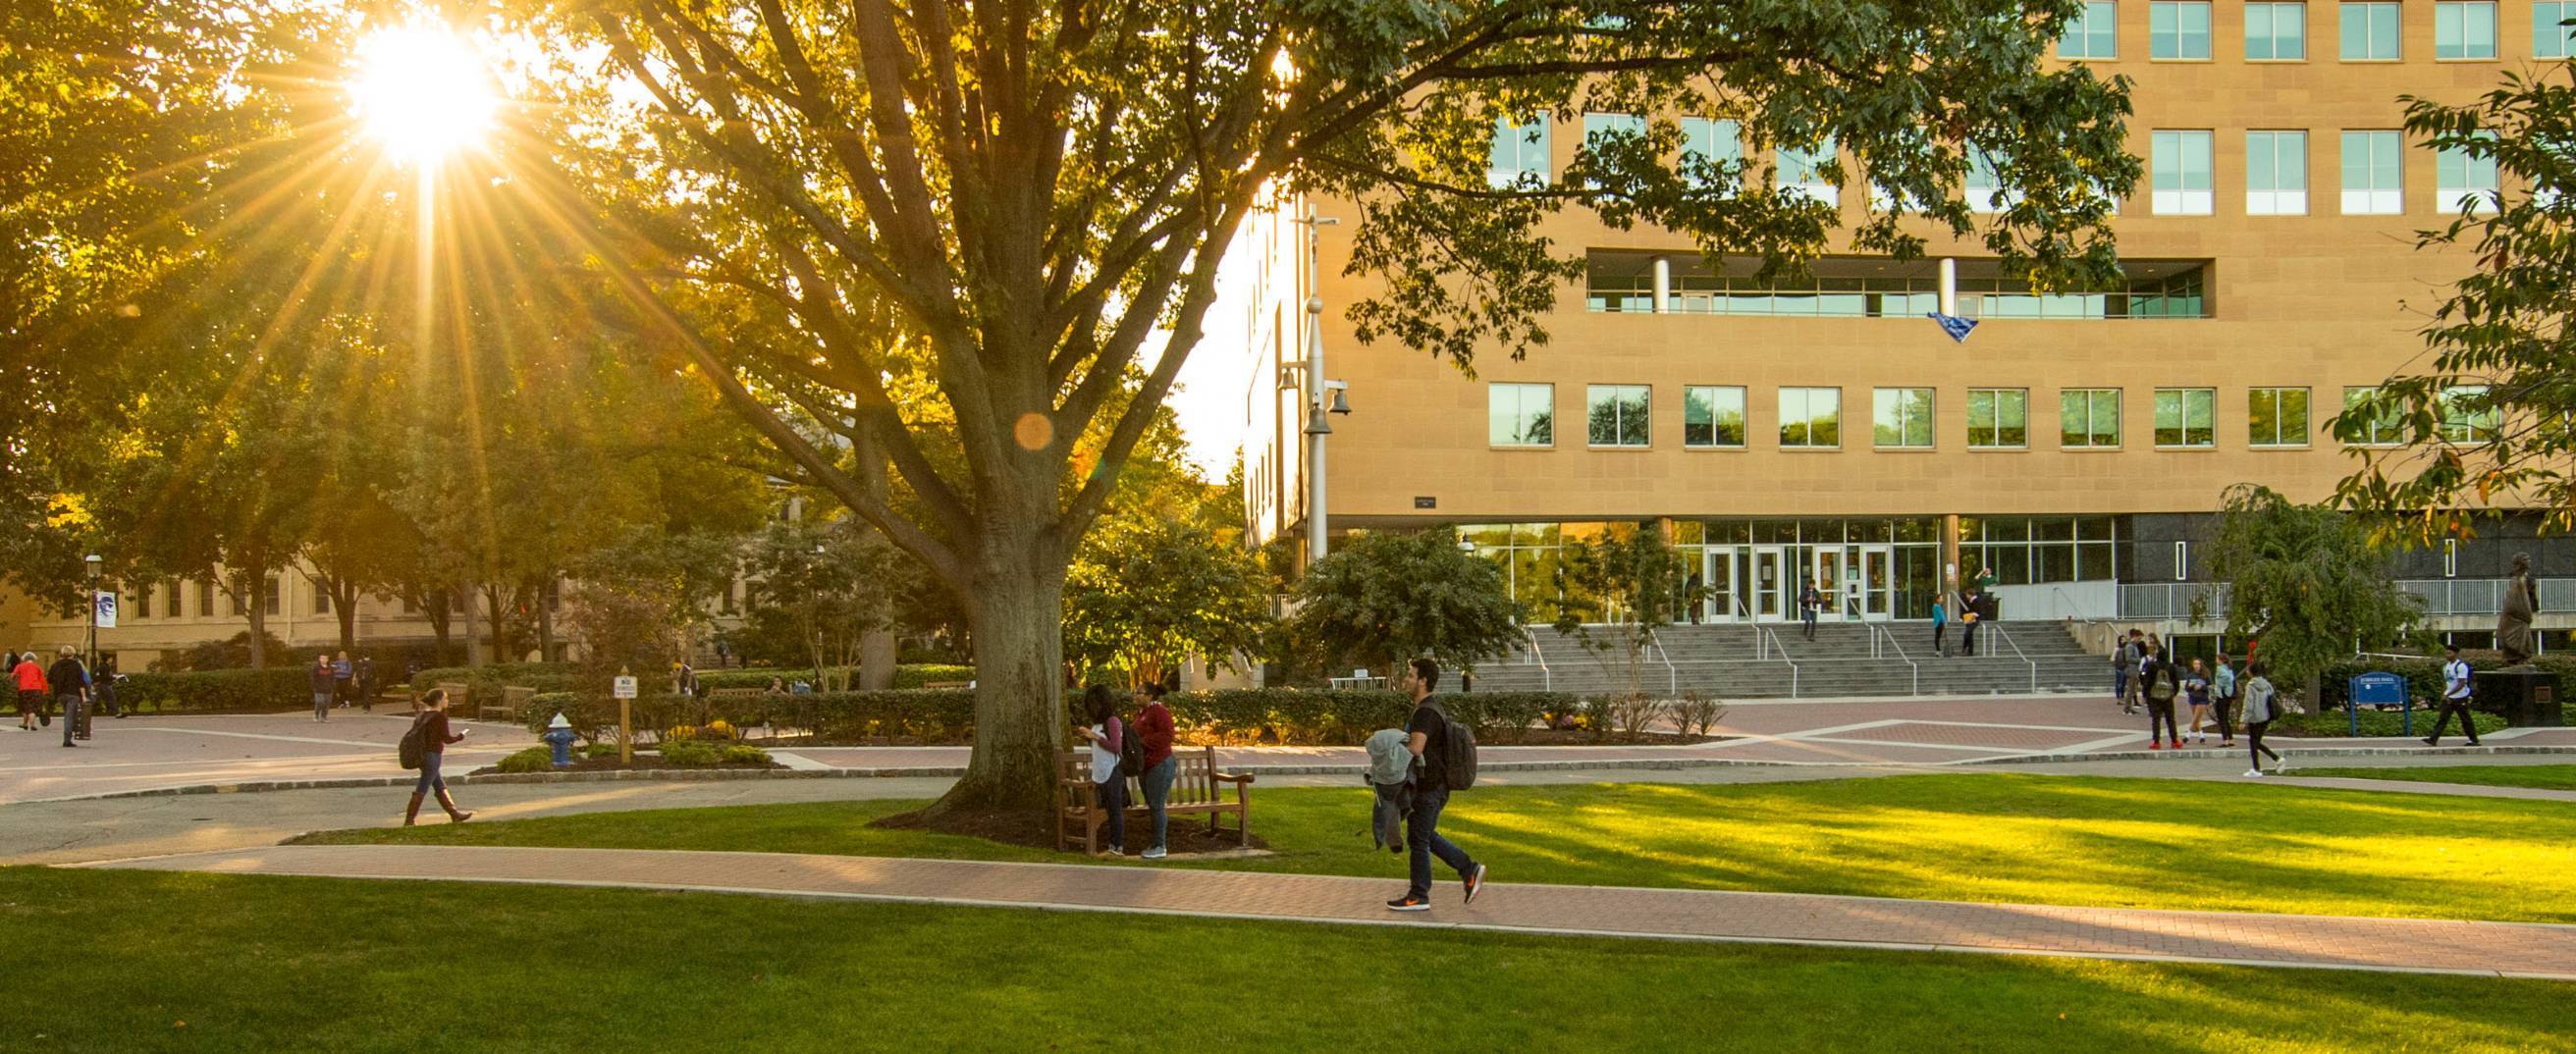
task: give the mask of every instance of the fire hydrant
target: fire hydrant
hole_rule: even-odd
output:
[[[571,764],[571,746],[579,737],[563,714],[559,712],[553,719],[545,733],[540,737],[553,749],[552,766],[557,770],[568,769]]]

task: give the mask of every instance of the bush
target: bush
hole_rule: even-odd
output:
[[[540,746],[527,748],[505,756],[495,763],[495,768],[501,773],[523,773],[551,771],[551,748]]]
[[[2342,737],[2352,735],[2353,723],[2339,704],[2335,708],[2288,716],[2272,726],[2274,730],[2293,735],[2321,737]],[[2358,715],[2359,736],[2395,737],[2409,734],[2405,726],[2405,716],[2401,711],[2364,708]],[[2411,735],[2418,737],[2429,735],[2438,716],[2438,709],[2418,706],[2414,711]],[[2482,736],[2508,727],[2505,718],[2497,714],[2473,712],[2478,734]],[[2445,735],[2461,735],[2455,724]]]
[[[2418,710],[2430,710],[2443,693],[2440,658],[2406,659],[2371,658],[2342,661],[2327,668],[2321,686],[2322,705],[2316,709],[2340,712],[2348,693],[2350,677],[2367,672],[2399,673],[2408,680],[2408,694],[2419,702]],[[2533,659],[2533,667],[2558,675],[2562,693],[2576,686],[2576,656],[2550,655]],[[2475,671],[2497,670],[2504,667],[2500,653],[2490,650],[2463,650],[2462,656]],[[2478,707],[2483,713],[2493,704],[2479,699]]]
[[[718,764],[720,753],[717,747],[692,740],[678,740],[666,739],[658,746],[661,759],[665,765],[677,767],[711,767]]]
[[[963,741],[972,722],[973,693],[959,690],[897,690],[893,691],[771,695],[684,700],[666,695],[642,698],[633,703],[634,728],[645,731],[668,728],[696,721],[703,706],[711,727],[721,724],[728,731],[760,725],[812,729],[825,739],[843,741],[879,736],[914,736],[929,740]],[[561,692],[539,694],[520,710],[521,723],[533,731],[541,730],[559,710],[586,740],[612,741],[617,725],[618,703],[602,694]]]
[[[1381,728],[1404,727],[1414,707],[1408,698],[1396,692],[1372,690],[1312,691],[1289,688],[1263,688],[1177,693],[1165,699],[1178,724],[1229,742],[1273,738],[1282,743],[1304,745],[1356,745]],[[1544,712],[1575,707],[1577,698],[1569,694],[1538,692],[1477,692],[1438,696],[1451,717],[1473,728],[1480,742],[1515,743]]]
[[[768,752],[759,748],[737,743],[723,746],[717,749],[719,761],[724,764],[740,764],[769,765],[774,763]]]
[[[197,713],[254,712],[306,709],[311,706],[311,691],[307,671],[300,668],[273,668],[258,670],[218,670],[197,672],[128,674],[115,686],[120,706],[160,712]]]

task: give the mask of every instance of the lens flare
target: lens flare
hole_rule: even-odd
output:
[[[379,31],[361,43],[349,92],[355,111],[368,135],[398,161],[428,164],[481,143],[498,104],[485,63],[470,42],[444,27],[431,24],[410,24]]]

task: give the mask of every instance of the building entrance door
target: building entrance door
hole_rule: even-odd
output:
[[[1743,587],[1748,574],[1745,554],[1736,546],[1710,546],[1704,551],[1702,577],[1706,591],[1702,609],[1702,621],[1714,623],[1733,623],[1749,620],[1751,604],[1744,597]]]
[[[1892,546],[1864,546],[1859,548],[1859,583],[1862,599],[1862,617],[1870,621],[1888,621],[1894,617],[1894,584]]]
[[[1850,592],[1857,578],[1856,560],[1841,546],[1820,546],[1811,548],[1810,572],[1814,583],[1824,602],[1818,614],[1819,622],[1837,622],[1855,618],[1851,613],[1856,606]]]
[[[1790,579],[1786,555],[1782,546],[1756,546],[1751,549],[1751,579],[1749,586],[1751,608],[1755,621],[1774,622],[1788,621],[1794,609],[1795,584]]]

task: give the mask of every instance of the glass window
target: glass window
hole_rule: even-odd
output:
[[[2400,167],[2401,135],[2395,130],[2347,131],[2342,132],[2342,213],[2350,215],[2393,215],[2402,213],[2402,187]]]
[[[1723,169],[1740,169],[1742,154],[1739,123],[1735,121],[1685,117],[1679,121],[1682,138],[1682,159],[1685,176],[1691,174],[1695,162]],[[1713,170],[1693,178],[1720,182],[1730,186],[1734,185],[1734,172]]]
[[[2342,2],[2340,6],[2340,58],[2347,61],[2400,59],[2399,29],[2400,25],[2400,4],[2387,2]]]
[[[2162,215],[2210,215],[2213,211],[2212,137],[2211,131],[2157,130],[2151,136],[2153,175],[2152,213]]]
[[[2437,208],[2446,212],[2465,212],[2472,206],[2483,209],[2492,216],[2500,207],[2497,161],[2493,155],[2473,156],[2468,149],[2454,147],[2437,150]],[[2480,131],[2474,138],[2492,141],[2495,133]]]
[[[1548,182],[1550,173],[1550,116],[1541,112],[1529,123],[1515,123],[1507,117],[1498,117],[1489,163],[1489,183],[1496,188],[1508,187],[1528,181],[1543,185]]]
[[[1972,212],[1985,213],[2001,212],[2013,204],[2016,197],[2002,190],[1994,156],[1981,148],[1971,145],[1968,149],[1969,166],[1965,178],[1966,201]]]
[[[2260,387],[2249,390],[2249,447],[2304,447],[2309,445],[2309,389],[2302,387]]]
[[[1780,443],[1783,448],[1837,448],[1839,444],[1839,388],[1783,388],[1779,390]]]
[[[331,613],[331,598],[329,592],[321,587],[321,583],[315,581],[313,608],[316,615],[326,615]]]
[[[2210,32],[2210,3],[2193,0],[2156,0],[2150,4],[2150,57],[2156,59],[2211,59]]]
[[[2016,389],[1971,389],[1968,393],[1968,446],[1973,449],[2025,448],[2028,444],[2027,428],[2028,390]]]
[[[2444,414],[2441,435],[2445,442],[2463,444],[2492,442],[2500,431],[2501,409],[2484,404],[2488,393],[2487,385],[2449,387],[2444,394]]]
[[[210,581],[200,581],[198,585],[197,610],[200,618],[215,615],[215,585]]]
[[[1587,113],[1583,115],[1584,145],[1587,151],[1600,149],[1606,140],[1622,136],[1643,137],[1648,130],[1644,118],[1634,115],[1611,113]]]
[[[2061,448],[2117,448],[2120,444],[2120,388],[2091,388],[2087,389],[2065,389],[2061,391]]]
[[[2440,59],[2493,59],[2497,57],[2497,5],[2489,0],[2477,2],[2458,2],[2444,0],[2435,4],[2435,58]]]
[[[265,615],[280,615],[283,590],[279,580],[275,578],[267,578],[265,582],[266,595],[263,604]]]
[[[2303,215],[2307,212],[2306,131],[2253,131],[2247,133],[2247,177],[2246,210],[2249,215]]]
[[[2083,11],[2066,24],[2058,45],[2058,57],[2062,59],[2116,59],[2116,3],[2109,0],[2091,0],[2083,5]]]
[[[134,588],[131,595],[132,616],[138,619],[147,619],[151,617],[152,597],[152,588],[148,583]]]
[[[1489,385],[1489,444],[1496,446],[1519,446],[1542,447],[1552,446],[1553,384],[1496,383]]]
[[[1835,142],[1829,137],[1810,148],[1780,147],[1776,151],[1777,184],[1830,207],[1838,204],[1838,187],[1820,174],[1820,167],[1836,158]]]
[[[2155,394],[2155,444],[2160,447],[2199,448],[2214,447],[2214,412],[2215,390],[2208,388],[2158,389]]]
[[[2576,0],[2541,0],[2534,4],[2534,53],[2537,58],[2566,58],[2576,51],[2576,26],[2566,25],[2571,20],[2576,20]]]
[[[1741,448],[1745,446],[1745,408],[1746,390],[1739,386],[1693,386],[1684,388],[1685,408],[1685,446],[1699,448]]]
[[[2256,2],[2245,5],[2245,58],[2249,60],[2304,60],[2305,3],[2274,3]]]
[[[1934,388],[1879,388],[1874,390],[1873,442],[1879,448],[1930,449],[1935,445],[1933,428]]]
[[[1587,443],[1597,447],[1645,447],[1649,445],[1649,387],[1642,385],[1589,385],[1587,389]]]
[[[2347,424],[2339,430],[2338,438],[2347,445],[2397,445],[2403,442],[2402,422],[2403,416],[2401,409],[2395,406],[2385,406],[2368,420]],[[2344,389],[2344,406],[2348,412],[2364,404],[2377,389],[2370,386],[2349,386]]]

